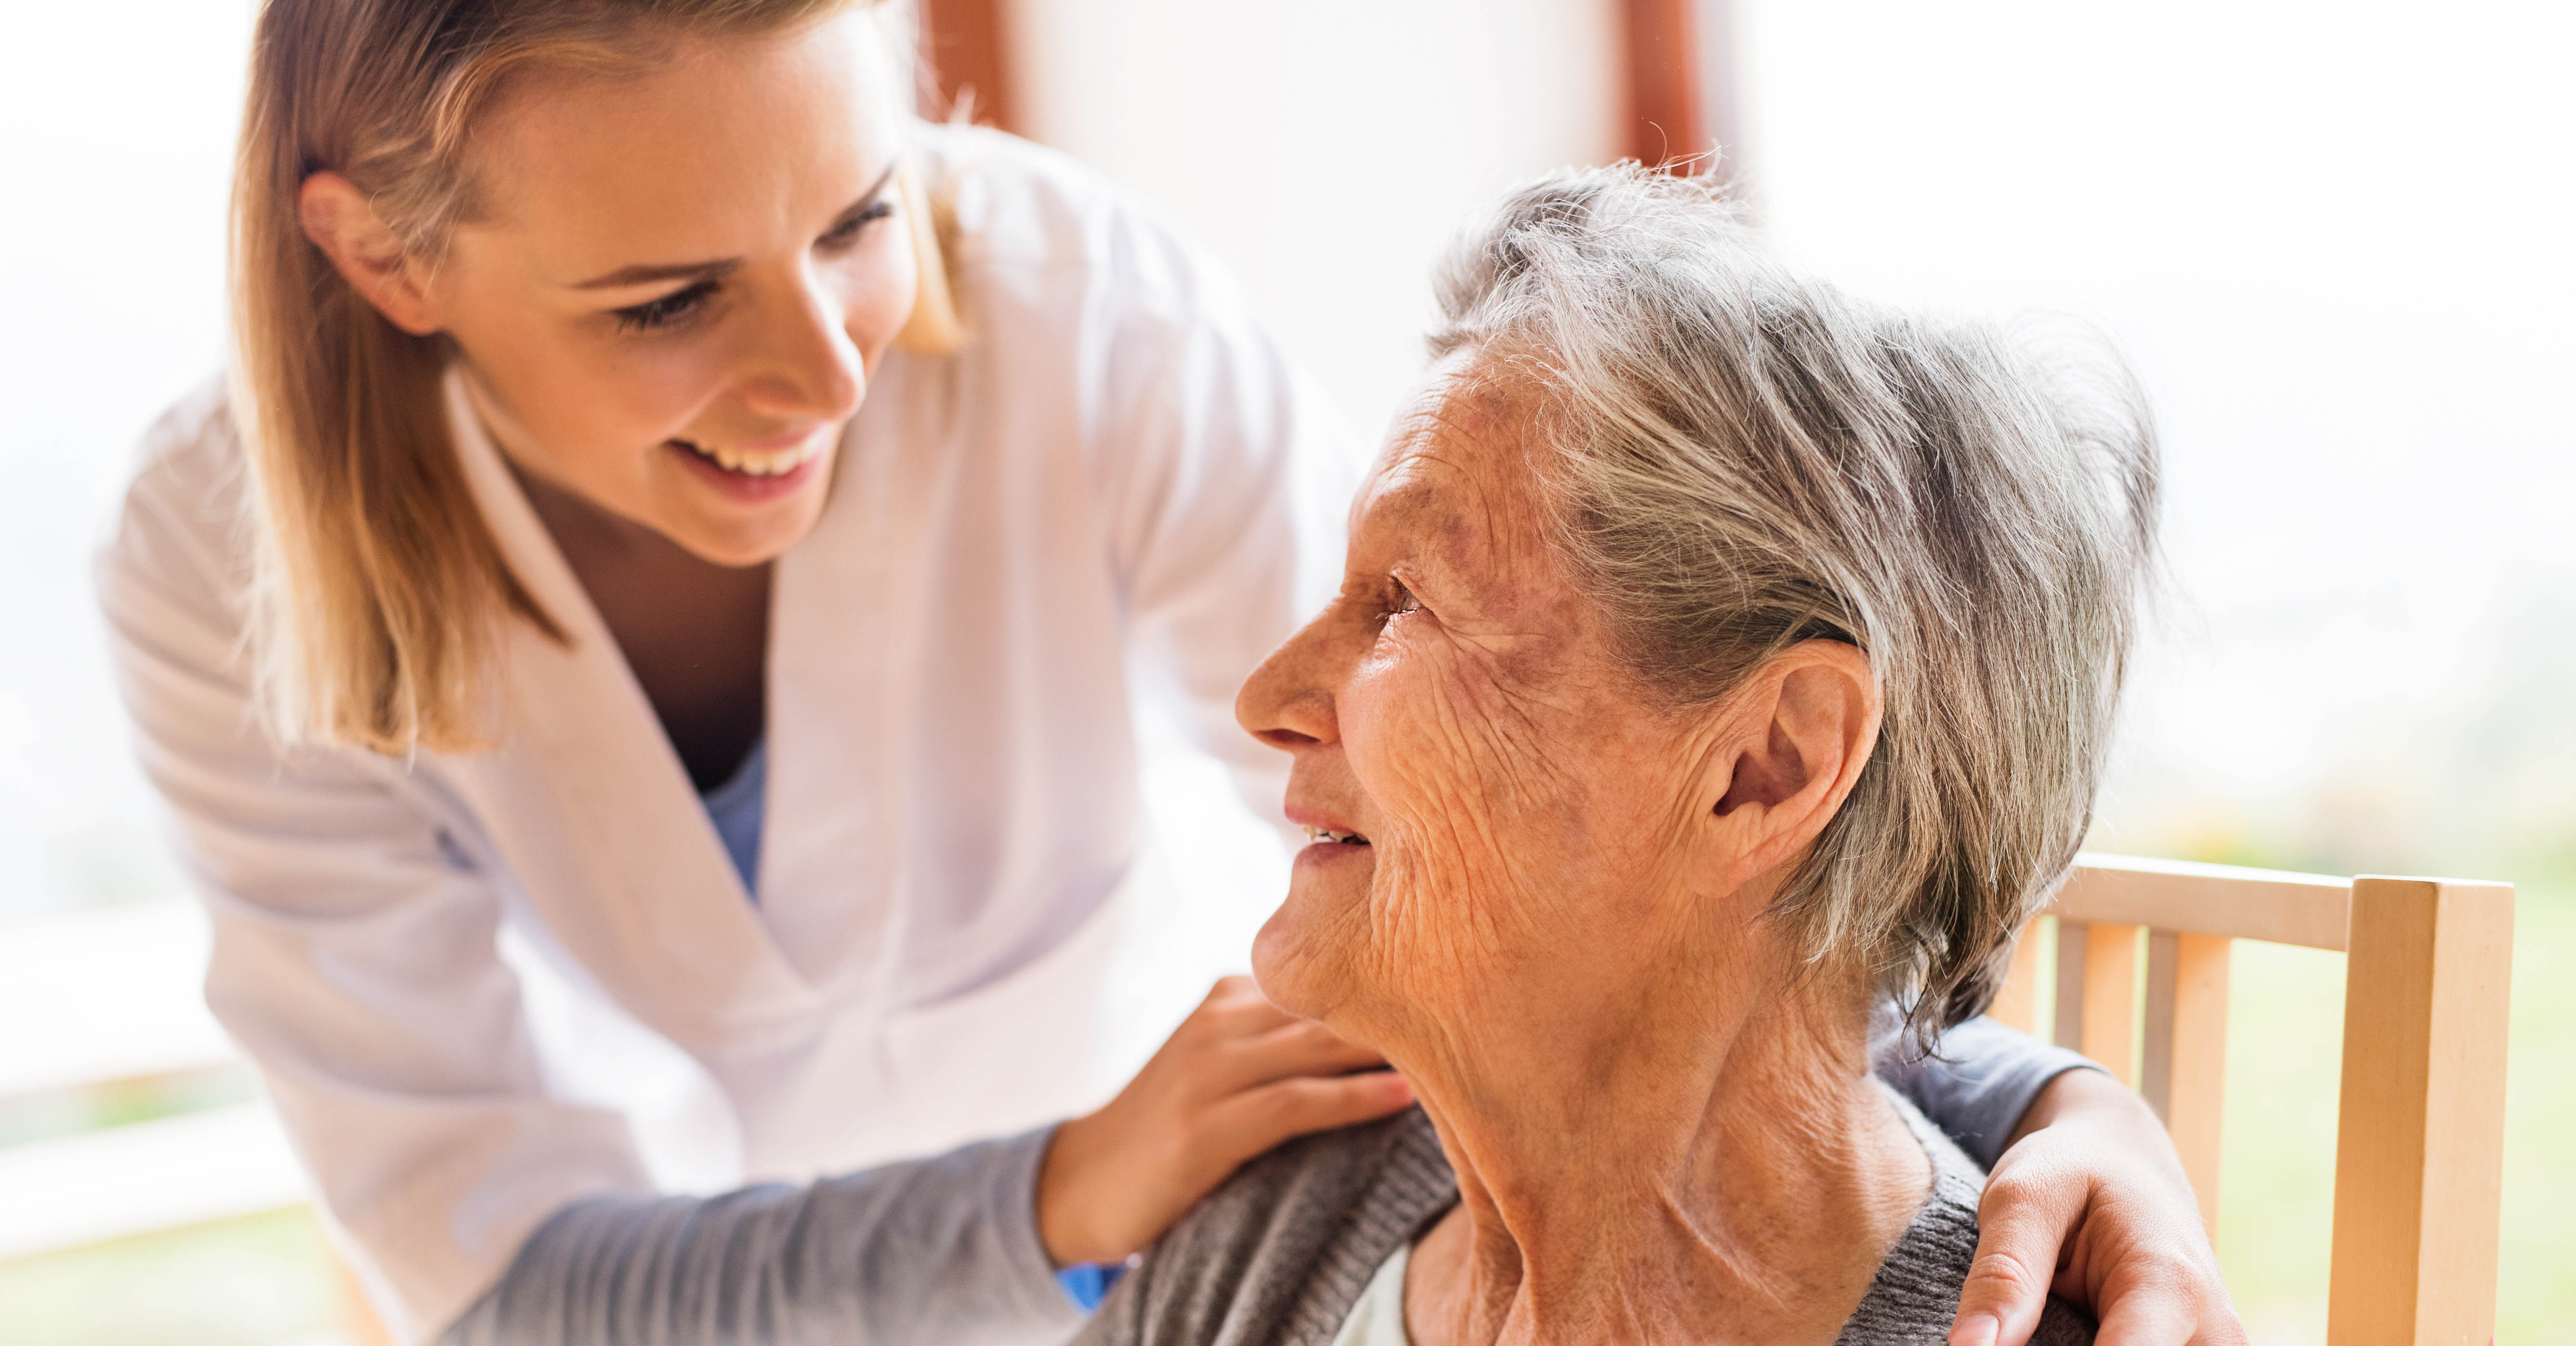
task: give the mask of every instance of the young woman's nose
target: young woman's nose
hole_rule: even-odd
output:
[[[745,402],[752,411],[785,419],[840,420],[855,411],[865,391],[865,372],[862,353],[847,331],[841,298],[809,275],[782,289],[747,356],[748,367],[743,380]]]

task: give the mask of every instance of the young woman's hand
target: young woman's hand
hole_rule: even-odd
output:
[[[2165,1132],[2143,1100],[2098,1070],[2074,1070],[2058,1076],[2035,1101],[1993,1171],[1980,1204],[1978,1245],[1949,1346],[2023,1346],[2034,1329],[2048,1293],[2090,1306],[2099,1320],[2101,1346],[2240,1346],[2248,1340],[2228,1296],[2191,1187]]]
[[[1117,1261],[1143,1249],[1240,1165],[1291,1137],[1384,1117],[1412,1103],[1411,1087],[1375,1053],[1345,1042],[1318,1023],[1294,1017],[1272,1005],[1248,977],[1224,977],[1129,1084],[1104,1108],[1059,1126],[1041,1167],[1037,1195],[1038,1230],[1056,1265]]]

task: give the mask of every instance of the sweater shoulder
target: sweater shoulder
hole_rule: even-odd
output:
[[[1908,1101],[1891,1089],[1885,1091],[1930,1161],[1934,1180],[1925,1202],[1883,1260],[1870,1287],[1837,1339],[1838,1346],[1942,1346],[1946,1341],[1974,1259],[1979,1232],[1978,1207],[1986,1174]],[[2093,1321],[2080,1310],[2052,1297],[2046,1306],[2033,1346],[2080,1346],[2093,1340]]]
[[[1457,1188],[1428,1120],[1417,1108],[1388,1119],[1296,1140],[1245,1166],[1173,1228],[1118,1287],[1080,1340],[1083,1344],[1146,1343],[1161,1346],[1321,1346],[1330,1341],[1381,1263],[1457,1202]]]

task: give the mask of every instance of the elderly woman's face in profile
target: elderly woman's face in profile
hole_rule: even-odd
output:
[[[1354,507],[1346,579],[1332,606],[1252,677],[1237,706],[1246,728],[1296,757],[1287,799],[1291,821],[1323,834],[1297,856],[1288,898],[1255,945],[1262,986],[1285,1007],[1365,1030],[1389,1013],[1510,1012],[1477,993],[1494,989],[1539,1014],[1564,991],[1612,998],[1645,994],[1656,940],[1631,937],[1676,915],[1667,899],[1705,859],[1701,822],[1726,791],[1709,717],[1662,712],[1613,656],[1599,618],[1545,542],[1520,405],[1507,386],[1453,357],[1404,416]]]

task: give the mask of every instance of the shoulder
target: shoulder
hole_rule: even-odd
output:
[[[1240,292],[1224,271],[1151,208],[1065,154],[983,127],[923,125],[913,135],[931,193],[949,217],[943,235],[973,323],[979,318],[1008,323],[1039,317],[1140,319],[1178,326],[1231,314],[1241,303]]]
[[[1884,1259],[1872,1284],[1839,1337],[1840,1346],[1937,1346],[1945,1342],[1974,1259],[1979,1229],[1977,1212],[1984,1181],[1984,1172],[1900,1094],[1885,1091],[1931,1162],[1934,1182],[1923,1206]],[[2032,1341],[2033,1346],[2080,1346],[2093,1340],[2093,1321],[2079,1309],[2051,1297]]]
[[[939,443],[1059,475],[1030,496],[1056,508],[1081,501],[1122,581],[1144,575],[1156,560],[1254,555],[1283,537],[1269,526],[1303,507],[1317,516],[1320,539],[1348,493],[1348,438],[1322,393],[1285,358],[1228,272],[1143,204],[1063,154],[997,132],[967,127],[919,126],[912,143],[939,228],[965,337],[953,354],[892,358],[862,412],[869,433],[890,442]]]
[[[162,595],[197,607],[237,605],[248,587],[250,567],[246,467],[228,393],[221,379],[211,379],[170,408],[143,436],[122,505],[97,560],[101,598],[113,606],[137,585],[148,585]]]
[[[1247,1346],[1329,1341],[1382,1262],[1457,1201],[1457,1188],[1427,1117],[1415,1108],[1386,1120],[1295,1140],[1246,1166],[1184,1218],[1119,1286],[1081,1339],[1085,1343],[1177,1343]]]
[[[222,378],[209,378],[165,411],[146,431],[136,449],[127,498],[128,508],[165,506],[187,497],[221,496],[229,503],[243,498],[243,449],[233,414],[231,393]]]

